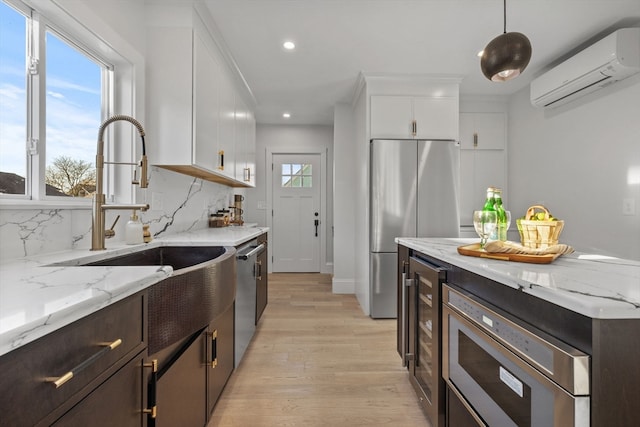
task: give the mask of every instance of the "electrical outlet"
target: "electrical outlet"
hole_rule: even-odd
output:
[[[635,203],[635,199],[631,198],[624,198],[623,201],[622,211],[623,215],[634,215],[636,214]]]
[[[151,205],[150,208],[155,211],[163,210],[163,193],[153,192],[152,195]]]

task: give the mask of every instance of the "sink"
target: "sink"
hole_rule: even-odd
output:
[[[234,247],[212,246],[160,246],[122,255],[117,255],[97,261],[74,261],[56,264],[70,266],[129,266],[170,265],[173,269],[172,275],[148,288],[148,354],[152,355],[174,344],[199,331],[232,306],[236,295],[236,263]]]
[[[175,273],[179,273],[183,269],[191,267],[214,260],[226,253],[226,248],[221,246],[208,246],[200,247],[178,246],[162,246],[123,255],[116,256],[102,260],[76,265],[87,266],[134,266],[157,265],[168,265],[172,267]]]

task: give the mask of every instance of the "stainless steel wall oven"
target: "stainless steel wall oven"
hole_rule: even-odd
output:
[[[458,407],[467,411],[466,415],[454,414],[454,419],[449,419],[448,425],[459,427],[470,425],[501,427],[547,427],[590,426],[590,359],[588,355],[461,290],[442,284],[442,374],[448,386],[448,401],[454,400],[460,403]]]

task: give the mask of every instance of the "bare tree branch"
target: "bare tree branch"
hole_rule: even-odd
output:
[[[94,167],[91,163],[80,160],[75,160],[66,156],[60,156],[53,160],[52,164],[46,168],[45,175],[45,182],[50,185],[57,188],[66,194],[76,197],[81,196],[86,196],[92,193],[95,188],[95,171]]]

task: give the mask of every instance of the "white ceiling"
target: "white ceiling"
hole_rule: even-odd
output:
[[[257,123],[328,124],[333,123],[333,106],[338,102],[350,102],[360,73],[426,74],[455,75],[463,78],[460,94],[506,95],[526,87],[534,76],[578,49],[618,28],[640,26],[640,0],[507,0],[507,31],[520,31],[529,37],[533,48],[533,57],[523,75],[509,82],[495,83],[486,80],[480,70],[477,52],[503,31],[503,2],[499,0],[204,0],[229,50],[253,93],[257,103]],[[287,52],[282,47],[282,42],[291,39],[297,44],[294,52]],[[281,117],[286,110],[292,114],[288,120]]]

